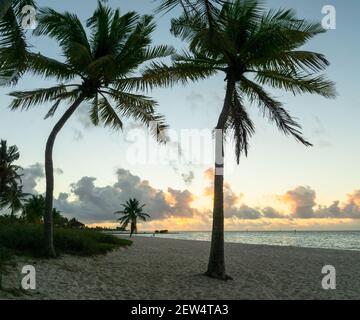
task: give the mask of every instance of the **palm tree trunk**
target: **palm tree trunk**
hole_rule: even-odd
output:
[[[53,160],[52,156],[54,143],[57,135],[63,127],[67,121],[72,115],[83,101],[84,97],[82,95],[75,100],[75,101],[64,114],[56,124],[51,132],[49,137],[47,141],[45,153],[45,164],[46,186],[45,210],[44,221],[44,230],[45,250],[45,254],[50,257],[56,256],[53,240],[53,217],[52,213],[53,209],[53,197],[54,183],[53,164]]]
[[[231,107],[231,102],[235,86],[235,81],[232,77],[228,78],[226,94],[223,108],[216,127],[215,138],[215,165],[214,188],[213,224],[212,229],[212,236],[210,254],[207,272],[204,274],[208,276],[224,280],[230,279],[230,277],[226,275],[225,268],[224,245],[224,196],[223,192],[224,174],[224,146],[223,148],[224,139],[223,135],[228,113]]]
[[[134,221],[132,221],[131,224],[130,237],[131,237],[133,233],[134,233],[136,229],[136,225]]]

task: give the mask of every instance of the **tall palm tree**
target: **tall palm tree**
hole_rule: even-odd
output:
[[[46,185],[45,227],[46,251],[49,256],[55,256],[53,241],[53,219],[52,215],[54,182],[52,153],[55,140],[58,134],[65,124],[78,108],[83,104],[89,105],[89,116],[94,125],[102,124],[120,130],[123,126],[123,118],[132,118],[150,127],[157,139],[161,140],[164,136],[159,134],[165,127],[163,117],[156,113],[157,103],[148,97],[138,93],[139,85],[152,82],[142,75],[140,68],[147,62],[173,54],[174,50],[170,47],[164,45],[158,46],[151,46],[152,41],[151,36],[156,27],[152,16],[147,15],[141,16],[134,12],[130,12],[121,15],[119,10],[113,10],[99,3],[98,7],[92,16],[87,20],[86,25],[89,29],[90,37],[77,16],[68,12],[59,13],[49,8],[41,9],[37,16],[38,25],[34,32],[38,36],[47,36],[56,40],[59,44],[65,60],[61,61],[56,60],[39,53],[29,53],[27,57],[28,67],[34,74],[56,79],[59,83],[53,87],[10,93],[14,99],[9,107],[13,110],[21,109],[26,110],[35,105],[49,102],[53,104],[45,118],[52,117],[62,102],[69,105],[51,132],[46,144],[45,159]]]
[[[21,173],[19,172],[22,168],[19,166],[14,164],[15,161],[19,159],[20,155],[18,149],[15,145],[7,147],[7,143],[5,140],[1,140],[0,145],[0,199],[2,198],[6,199],[5,195],[8,189],[15,184],[20,184],[21,180]],[[5,199],[1,202],[5,203]]]
[[[282,103],[268,93],[265,86],[291,92],[295,95],[305,93],[315,94],[334,99],[336,95],[333,83],[320,74],[329,64],[324,55],[299,49],[313,37],[326,31],[317,23],[312,23],[297,18],[294,11],[282,9],[266,11],[258,0],[230,0],[223,3],[219,1],[199,0],[197,8],[192,0],[164,0],[161,10],[172,9],[171,5],[182,5],[185,11],[180,17],[172,20],[172,33],[188,42],[190,52],[176,56],[175,63],[187,69],[201,70],[209,75],[221,73],[225,76],[226,89],[224,103],[216,125],[215,143],[216,147],[215,166],[213,219],[211,249],[206,275],[221,279],[228,279],[225,270],[224,247],[224,206],[223,202],[224,138],[227,134],[231,133],[235,143],[235,153],[238,164],[242,152],[247,156],[249,140],[255,130],[254,125],[248,114],[247,106],[254,105],[260,108],[264,116],[270,119],[286,135],[292,136],[307,147],[312,145],[302,136],[301,127],[284,108]],[[158,65],[159,70],[167,67]]]
[[[0,9],[0,85],[15,84],[19,79],[26,69],[27,54],[29,49],[26,40],[26,35],[22,25],[24,17],[22,11],[25,6],[31,6],[36,10],[36,3],[32,0],[0,0],[2,1]]]
[[[121,228],[124,229],[130,224],[130,238],[134,232],[137,233],[137,219],[142,219],[140,220],[146,221],[146,219],[151,217],[147,214],[148,213],[143,212],[143,208],[145,205],[140,206],[140,202],[136,199],[135,198],[131,198],[124,204],[121,205],[125,208],[121,211],[117,211],[113,214],[122,214],[123,216],[116,220],[121,223]]]

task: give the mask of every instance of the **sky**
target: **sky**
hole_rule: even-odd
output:
[[[303,126],[304,135],[315,145],[311,148],[306,148],[277,131],[276,127],[263,118],[255,106],[249,106],[248,110],[256,125],[256,133],[251,141],[248,158],[242,157],[237,167],[231,142],[226,146],[225,169],[225,205],[227,230],[276,230],[281,229],[326,230],[360,230],[360,155],[359,140],[360,98],[358,94],[360,67],[358,60],[360,53],[358,18],[360,10],[360,2],[356,0],[303,0],[272,0],[265,3],[270,8],[295,8],[299,17],[319,21],[325,18],[321,8],[331,4],[336,10],[336,28],[316,37],[306,45],[306,49],[323,53],[331,63],[325,74],[336,83],[338,97],[332,100],[310,95],[295,96],[276,90],[269,91],[279,98]],[[57,139],[54,152],[55,178],[55,206],[69,216],[75,216],[90,225],[115,226],[115,218],[113,212],[121,208],[120,204],[130,197],[137,197],[145,204],[153,219],[139,227],[144,230],[163,228],[174,230],[211,230],[213,147],[210,133],[216,123],[224,95],[224,76],[220,74],[204,81],[166,89],[157,89],[147,94],[159,102],[159,111],[165,115],[170,128],[171,143],[160,147],[132,120],[127,121],[123,133],[91,126],[88,120],[86,105],[82,106],[65,127]],[[24,90],[50,86],[56,82],[26,75],[15,88],[0,88],[0,138],[18,146],[21,153],[19,164],[25,168],[24,184],[28,192],[44,193],[43,157],[46,140],[53,125],[67,106],[62,106],[54,118],[43,120],[49,105],[40,105],[26,112],[10,111],[7,107],[11,101],[7,94],[13,90]],[[39,6],[50,6],[56,10],[75,12],[83,21],[91,15],[97,4],[95,0],[70,1],[38,0]],[[178,10],[156,18],[157,28],[153,36],[154,44],[170,44],[180,51],[186,48],[186,44],[175,38],[169,32],[171,18],[178,15]],[[108,5],[114,8],[120,7],[122,13],[133,10],[143,14],[150,14],[157,5],[157,1],[139,0],[109,0]],[[32,38],[30,31],[28,35],[35,52],[39,51],[48,56],[61,59],[60,51],[55,42],[46,38]]]

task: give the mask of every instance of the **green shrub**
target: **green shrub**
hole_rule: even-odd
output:
[[[103,234],[97,231],[88,229],[75,229],[55,228],[54,233],[54,244],[58,254],[92,255],[99,254],[103,254],[118,247],[131,245],[131,241],[125,239],[121,239],[108,234]],[[12,224],[0,225],[0,242],[3,247],[9,249],[17,254],[36,256],[42,256],[43,252],[43,228],[41,225],[29,224],[16,223]]]

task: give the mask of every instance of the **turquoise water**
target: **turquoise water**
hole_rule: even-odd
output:
[[[316,248],[322,248],[354,250],[360,251],[360,231],[287,231],[255,232],[239,232],[225,232],[225,242],[253,244],[267,245],[290,246]],[[211,241],[211,232],[180,232],[175,234],[156,234],[156,237],[163,238],[168,238],[190,240]],[[152,234],[139,234],[138,236],[152,237]]]

